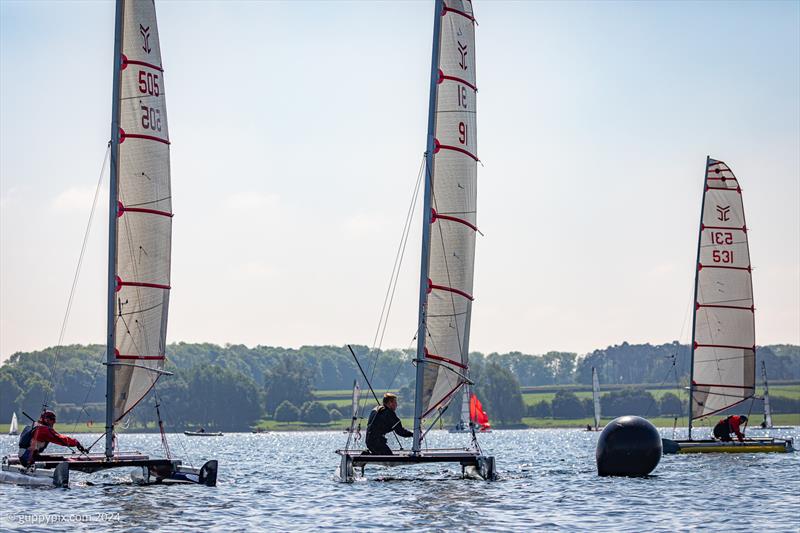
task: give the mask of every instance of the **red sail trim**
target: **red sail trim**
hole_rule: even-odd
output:
[[[705,265],[701,263],[698,270],[702,270],[704,268],[712,268],[725,269],[742,270],[746,271],[751,272],[751,266],[745,267],[720,266],[718,265]]]
[[[692,417],[692,420],[705,418],[716,414],[720,412],[735,406],[751,398],[752,395],[738,401],[734,403],[721,408],[709,413],[697,416]],[[700,407],[704,407],[701,404]]]
[[[754,312],[754,306],[747,307],[739,306],[720,305],[710,304],[704,304],[696,303],[696,309],[700,310],[699,309],[704,307],[713,308],[735,309],[740,310],[744,310]]]
[[[435,289],[454,293],[464,297],[470,300],[470,301],[474,301],[474,297],[471,295],[459,289],[440,285],[433,284],[429,278],[428,283],[428,293]]]
[[[461,363],[448,358],[444,357],[434,354],[429,353],[426,347],[425,352],[425,357],[450,364],[461,368],[467,370],[468,366]]]
[[[144,282],[130,282],[124,281],[117,275],[116,282],[116,290],[117,292],[124,286],[151,288],[170,290],[172,286],[161,284],[150,283]]]
[[[463,219],[456,217],[448,215],[443,215],[436,212],[435,209],[432,209],[431,223],[435,222],[438,219],[451,221],[455,222],[460,223],[467,226],[473,230],[477,232],[479,231],[477,227],[469,222]]]
[[[440,68],[439,75],[438,84],[441,84],[444,80],[448,80],[453,81],[464,84],[472,89],[476,92],[478,91],[477,87],[471,83],[463,79],[458,77],[445,75]]]
[[[742,346],[726,345],[706,344],[702,344],[695,342],[694,349],[702,347],[721,348],[738,349],[742,349],[751,350],[755,351],[755,346]],[[715,384],[711,386],[716,386]]]
[[[146,135],[138,134],[130,134],[126,132],[120,128],[120,143],[122,143],[128,138],[134,138],[139,139],[150,140],[160,142],[169,145],[171,144],[169,140],[160,138],[155,136]]]
[[[129,60],[123,53],[122,58],[121,70],[124,70],[129,64],[143,66],[162,72],[164,71],[162,67],[149,63],[141,61],[135,60]]]
[[[169,212],[145,208],[125,207],[120,203],[118,209],[118,216],[120,216],[125,212],[130,212],[143,213],[163,216],[172,218],[174,214]]]
[[[474,23],[476,19],[471,15],[465,12],[449,7],[445,4],[443,4],[442,16],[444,16],[447,12],[451,12],[462,16],[469,19]]]
[[[470,157],[476,161],[479,161],[478,157],[466,150],[455,146],[441,144],[436,138],[434,141],[434,154],[439,153],[440,149],[444,149],[456,151],[464,154]]]
[[[754,389],[754,386],[738,386],[732,385],[716,384],[694,383],[693,386],[696,387],[720,387],[725,388],[746,389]]]
[[[440,400],[429,409],[422,414],[420,418],[424,418],[430,413],[451,397],[465,382],[460,382],[449,392]]]
[[[147,356],[125,355],[117,355],[116,358],[124,360],[165,360],[165,356]]]
[[[710,229],[726,230],[747,232],[747,230],[746,226],[740,227],[735,227],[713,226],[706,226],[701,224],[701,230]]]
[[[705,190],[716,190],[727,191],[736,192],[740,194],[742,193],[741,189],[737,184],[737,188],[719,187],[711,187],[707,186]]]

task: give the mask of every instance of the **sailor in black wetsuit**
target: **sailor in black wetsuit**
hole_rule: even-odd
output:
[[[383,400],[383,405],[376,407],[371,413],[368,420],[366,439],[366,445],[371,454],[378,455],[392,455],[392,452],[387,443],[386,434],[393,431],[398,435],[402,437],[412,437],[413,433],[403,428],[402,424],[395,412],[397,408],[397,396],[390,393],[385,393]]]

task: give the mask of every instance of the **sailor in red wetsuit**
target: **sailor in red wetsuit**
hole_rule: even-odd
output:
[[[21,464],[26,467],[32,465],[40,456],[42,451],[51,443],[67,447],[76,447],[81,453],[87,453],[87,450],[75,439],[60,434],[53,429],[56,420],[56,416],[54,412],[49,410],[45,410],[37,423],[30,427],[26,427],[20,436],[19,443],[19,459]]]
[[[741,443],[744,439],[744,434],[743,429],[749,419],[743,415],[732,415],[724,419],[721,419],[715,426],[713,430],[714,437],[721,441],[728,442],[733,440],[730,434],[734,433]]]

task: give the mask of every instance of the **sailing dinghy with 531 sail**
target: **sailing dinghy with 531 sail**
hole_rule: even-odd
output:
[[[200,469],[186,466],[171,457],[159,413],[159,424],[166,458],[153,458],[138,452],[121,452],[116,449],[114,429],[152,390],[164,371],[168,306],[169,302],[172,222],[169,140],[165,102],[164,72],[153,0],[116,0],[116,14],[112,108],[109,225],[108,294],[105,453],[99,454],[46,455],[26,469],[16,456],[4,456],[0,470],[0,481],[28,485],[68,486],[70,469],[89,473],[114,468],[134,467],[139,483],[191,483],[215,486],[217,474],[217,460],[207,461]]]
[[[754,397],[755,387],[755,312],[747,228],[744,213],[741,188],[737,178],[726,163],[707,157],[698,241],[695,279],[693,329],[691,353],[689,440],[663,439],[664,453],[722,453],[793,452],[793,439],[763,438],[747,438],[742,441],[692,440],[693,421],[717,415]]]
[[[435,0],[434,28],[425,170],[420,287],[418,312],[413,447],[392,455],[372,455],[348,447],[336,451],[340,456],[339,479],[344,482],[354,481],[354,466],[363,468],[370,463],[401,465],[450,462],[460,463],[463,473],[476,474],[487,481],[495,478],[494,458],[481,453],[473,426],[469,446],[453,449],[427,449],[424,437],[440,418],[458,391],[470,384],[468,355],[472,294],[476,224],[477,149],[476,134],[475,20],[471,0]]]

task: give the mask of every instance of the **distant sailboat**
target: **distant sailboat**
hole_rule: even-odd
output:
[[[596,368],[592,366],[592,392],[593,396],[594,418],[594,431],[599,431],[600,425],[601,415],[600,392],[599,380]]]
[[[765,361],[762,360],[761,371],[762,369],[762,376],[764,392],[763,396],[764,418],[760,426],[752,429],[762,429],[766,430],[773,429],[792,429],[792,426],[774,426],[771,413],[769,393],[766,366]]]
[[[706,166],[696,262],[692,349],[691,355],[689,440],[664,440],[664,453],[721,452],[781,452],[793,450],[792,439],[747,439],[743,442],[722,442],[714,440],[692,440],[692,432],[694,420],[707,418],[753,398],[755,390],[755,339],[753,291],[747,227],[745,220],[740,184],[729,166],[723,162],[708,158]]]
[[[8,435],[18,435],[18,421],[15,411],[12,415],[12,418],[10,424],[9,431]]]
[[[473,431],[471,447],[451,450],[437,450],[424,447],[423,441],[427,433],[440,418],[456,394],[470,383],[468,353],[473,295],[473,279],[476,232],[477,166],[475,44],[475,21],[471,0],[435,0],[435,7],[425,174],[420,281],[418,316],[413,444],[411,450],[389,456],[362,455],[360,450],[337,450],[341,457],[340,480],[353,482],[353,467],[374,463],[411,464],[433,462],[455,462],[475,468],[484,479],[494,479],[494,458],[482,455]]]
[[[136,467],[141,469],[140,482],[195,483],[211,486],[216,484],[217,460],[208,461],[200,469],[185,466],[171,458],[159,414],[159,421],[166,458],[155,459],[137,452],[122,453],[115,448],[115,428],[147,396],[161,376],[169,373],[164,371],[170,284],[172,221],[169,138],[167,124],[164,77],[154,0],[117,0],[116,11],[112,111],[110,151],[111,155],[107,300],[106,405],[105,453],[57,456],[48,453],[47,459],[37,463],[34,473],[27,472],[16,456],[5,457],[0,472],[0,481],[19,484],[68,486],[70,470],[92,472],[113,468]]]
[[[481,403],[474,393],[470,394],[469,389],[466,387],[462,396],[460,419],[456,426],[448,430],[451,433],[470,433],[474,428],[483,433],[491,432],[491,426],[488,416],[485,412]]]

